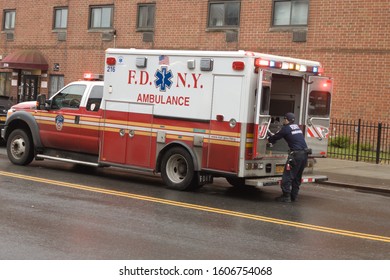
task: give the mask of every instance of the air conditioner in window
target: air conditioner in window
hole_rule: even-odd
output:
[[[6,35],[6,40],[11,41],[15,40],[14,39],[14,33],[12,32],[7,32]]]
[[[143,42],[153,42],[154,40],[153,32],[144,32],[142,36]]]
[[[112,41],[114,36],[114,33],[112,32],[103,32],[101,35],[102,41]]]
[[[67,35],[67,33],[65,32],[58,32],[57,35],[57,40],[60,41],[66,41]]]
[[[299,30],[301,31],[293,31],[293,37],[292,41],[295,42],[306,42],[307,31]]]
[[[227,31],[226,34],[226,42],[238,42],[238,32],[234,31]]]

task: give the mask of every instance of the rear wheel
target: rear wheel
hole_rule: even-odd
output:
[[[197,175],[194,169],[193,159],[190,155],[184,148],[180,147],[174,147],[166,152],[162,158],[161,169],[161,175],[164,182],[169,188],[178,190],[187,191],[192,190],[197,188]]]
[[[7,143],[7,153],[9,160],[13,163],[17,165],[25,165],[30,164],[34,157],[33,144],[31,138],[26,132],[26,131],[21,129],[17,129],[12,131],[8,138]]]

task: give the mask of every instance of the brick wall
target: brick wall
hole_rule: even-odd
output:
[[[321,61],[325,69],[325,75],[333,76],[335,83],[332,112],[334,118],[361,119],[390,122],[390,16],[390,1],[384,0],[361,1],[357,0],[342,1],[338,0],[310,0],[309,19],[306,42],[292,43],[292,33],[270,29],[272,0],[241,0],[240,26],[237,42],[226,42],[226,32],[207,31],[208,0],[157,0],[153,1],[95,0],[78,1],[74,0],[48,0],[34,1],[0,0],[0,9],[16,9],[15,39],[11,41],[5,40],[5,33],[0,34],[0,54],[5,55],[15,50],[33,48],[40,50],[45,56],[49,65],[49,74],[53,73],[53,63],[60,63],[60,71],[54,74],[65,74],[65,83],[78,79],[87,71],[103,74],[104,50],[109,47],[172,49],[235,50],[242,49],[296,57]],[[88,31],[89,5],[114,4],[114,25],[117,35],[116,40],[102,42],[101,33]],[[142,32],[136,31],[137,3],[156,2],[156,14],[154,38],[153,43],[142,42]],[[67,41],[57,41],[57,33],[52,31],[53,17],[53,7],[69,6],[67,37]]]

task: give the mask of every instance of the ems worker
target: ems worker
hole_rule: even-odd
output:
[[[281,186],[283,194],[275,199],[281,202],[289,202],[294,201],[297,199],[299,188],[301,184],[302,174],[307,164],[308,154],[308,148],[302,132],[298,125],[294,123],[295,121],[295,117],[293,113],[287,113],[284,117],[283,125],[282,129],[268,138],[269,143],[274,144],[283,137],[289,146],[289,154],[284,169]]]

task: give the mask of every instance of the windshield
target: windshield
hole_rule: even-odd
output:
[[[79,108],[81,100],[86,88],[86,85],[70,85],[57,94],[53,97],[52,102],[51,108],[53,109],[68,108]]]

